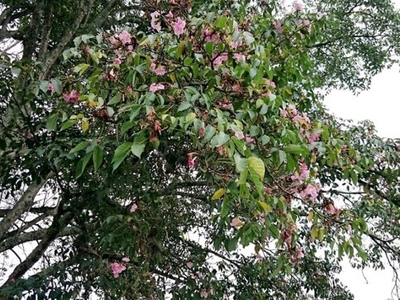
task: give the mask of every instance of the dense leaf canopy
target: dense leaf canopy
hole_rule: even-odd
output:
[[[149,1],[145,2],[78,0],[61,1],[3,1],[0,17],[2,46],[0,72],[0,251],[4,257],[0,295],[5,299],[15,296],[31,299],[86,299],[94,295],[106,299],[354,299],[348,289],[337,279],[342,259],[347,256],[355,268],[382,268],[387,261],[395,272],[397,281],[400,192],[397,187],[399,175],[399,148],[394,140],[380,138],[371,122],[355,124],[331,116],[323,105],[323,95],[333,88],[346,88],[356,92],[368,88],[372,76],[395,63],[399,53],[400,15],[388,0],[309,1],[286,6],[279,1]],[[14,47],[18,41],[22,47],[18,54]]]

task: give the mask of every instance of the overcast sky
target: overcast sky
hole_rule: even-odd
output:
[[[400,137],[398,122],[400,119],[399,115],[400,109],[400,76],[399,67],[397,66],[387,70],[373,78],[372,84],[370,90],[363,92],[359,95],[355,97],[350,91],[335,91],[330,94],[325,101],[327,108],[337,116],[355,121],[359,121],[367,119],[373,121],[380,136],[394,138]],[[376,271],[371,269],[364,271],[365,279],[361,271],[352,269],[347,263],[343,263],[343,271],[339,277],[349,288],[355,294],[355,300],[386,300],[390,298],[394,282],[392,281],[393,273],[389,268],[384,271]]]

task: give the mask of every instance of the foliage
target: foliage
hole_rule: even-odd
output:
[[[370,122],[354,125],[331,116],[323,106],[317,89],[338,86],[355,90],[367,87],[370,77],[393,61],[392,54],[398,52],[398,13],[386,2],[378,6],[373,0],[365,3],[332,1],[302,4],[287,8],[275,0],[256,7],[251,3],[232,2],[229,11],[225,2],[193,3],[188,1],[147,3],[137,25],[128,22],[131,5],[114,2],[117,20],[105,15],[107,2],[83,1],[69,1],[90,6],[85,21],[66,6],[56,4],[53,10],[67,13],[65,18],[54,20],[54,30],[71,20],[77,22],[75,32],[49,30],[47,42],[24,39],[23,59],[12,61],[7,57],[2,58],[2,77],[9,83],[1,93],[2,129],[0,170],[2,201],[0,228],[0,252],[19,256],[17,246],[38,241],[10,273],[0,289],[1,297],[22,296],[32,299],[88,298],[92,293],[107,299],[161,299],[165,297],[180,299],[264,299],[267,294],[269,299],[352,299],[352,295],[336,278],[343,257],[348,256],[355,267],[382,268],[385,255],[395,271],[398,260],[398,234],[399,196],[395,185],[398,178],[398,148],[395,141],[379,138]],[[45,12],[39,5],[28,5],[40,19]],[[365,13],[379,16],[376,22],[359,17]],[[19,24],[21,32],[34,29],[24,25],[33,14]],[[385,29],[385,36],[375,36],[371,32]],[[362,22],[373,22],[373,27],[361,27]],[[390,25],[383,25],[384,18],[390,18]],[[5,5],[21,5],[16,0]],[[343,26],[353,29],[343,33]]]

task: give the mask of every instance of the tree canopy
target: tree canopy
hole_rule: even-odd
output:
[[[386,261],[392,268],[398,285],[400,193],[397,186],[399,175],[399,147],[395,140],[380,138],[371,122],[356,124],[332,116],[323,105],[324,94],[335,88],[345,88],[357,92],[367,89],[373,76],[397,62],[400,46],[400,14],[388,0],[328,0],[297,2],[287,5],[279,1],[149,1],[145,2],[85,0],[43,1],[3,1],[0,17],[2,44],[0,82],[0,251],[5,258],[2,264],[1,298],[52,299],[87,299],[94,295],[106,299],[353,299],[351,292],[337,278],[343,258],[348,257],[355,268],[383,268]],[[19,41],[22,52],[16,53],[14,47]]]

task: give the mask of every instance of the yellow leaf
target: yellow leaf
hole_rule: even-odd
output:
[[[320,228],[318,232],[318,240],[322,242],[324,238],[325,232],[323,228]]]
[[[262,201],[258,201],[258,204],[263,208],[265,212],[270,213],[268,212],[272,212],[272,208],[266,203]]]
[[[176,82],[176,77],[174,73],[170,73],[169,76],[172,82]]]
[[[314,216],[314,212],[312,211],[310,211],[307,218],[310,223],[312,221]]]
[[[184,40],[180,42],[177,49],[177,57],[181,57],[183,55],[185,48],[185,42]]]
[[[317,238],[319,235],[319,228],[315,226],[311,229],[311,237],[313,240]]]
[[[265,172],[265,167],[264,162],[259,158],[255,157],[252,157],[248,158],[248,166],[252,168],[259,176],[261,180],[264,178]]]
[[[88,102],[88,106],[91,107],[95,107],[99,106],[99,102],[95,101],[90,101],[92,102]]]
[[[192,112],[187,115],[186,116],[186,122],[190,122],[194,120],[196,118],[196,114]]]
[[[87,131],[89,127],[89,123],[87,119],[82,119],[82,123],[81,128],[82,126],[82,131],[85,132]]]
[[[219,199],[225,194],[225,189],[223,188],[221,188],[217,190],[212,197],[211,200],[215,201]]]

